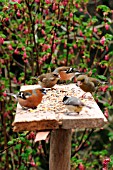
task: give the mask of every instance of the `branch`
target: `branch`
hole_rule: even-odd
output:
[[[85,134],[86,130],[86,128],[81,139],[81,143],[71,156],[71,157],[75,156],[76,153],[83,148],[87,140],[89,140],[90,137],[94,131],[94,129],[92,129],[90,133],[89,133],[87,137],[83,142],[83,138]]]

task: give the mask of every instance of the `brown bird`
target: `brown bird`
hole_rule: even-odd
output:
[[[74,68],[72,68],[67,66],[64,66],[56,68],[53,72],[61,74],[60,75],[60,80],[65,80],[63,81],[72,80],[72,78],[76,76],[78,73],[79,75],[79,71]]]
[[[41,87],[46,88],[52,88],[57,82],[60,78],[60,75],[57,73],[52,72],[50,73],[42,74],[37,77],[34,77],[34,79],[38,80],[38,83]]]
[[[90,110],[91,108],[91,107],[87,105],[84,104],[80,99],[76,97],[72,97],[64,96],[63,100],[63,104],[67,106],[65,107],[71,112],[75,112],[79,113],[82,109],[84,106],[89,108]]]
[[[42,88],[35,88],[37,89],[32,89],[18,92],[17,94],[10,93],[6,93],[7,95],[15,97],[23,109],[24,108],[30,109],[28,108],[36,109],[39,104],[41,103],[43,95],[46,94],[46,90]]]
[[[79,75],[76,80],[77,80],[77,84],[82,90],[86,92],[90,92],[91,93],[96,91],[100,85],[104,84],[107,82],[103,82],[97,79],[92,77],[88,77],[87,75]]]

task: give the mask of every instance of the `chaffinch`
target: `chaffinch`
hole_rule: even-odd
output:
[[[60,75],[60,80],[65,80],[63,81],[72,80],[72,78],[79,74],[79,71],[74,68],[72,68],[67,66],[64,66],[56,68],[53,72],[61,74]]]
[[[90,110],[91,108],[91,107],[87,105],[84,104],[79,98],[75,97],[64,96],[63,100],[63,104],[67,106],[65,107],[71,112],[77,112],[79,115],[79,113],[82,109],[84,106],[89,108]]]
[[[60,78],[60,75],[58,73],[52,72],[50,73],[42,74],[37,77],[35,77],[33,78],[38,80],[38,85],[39,83],[41,87],[46,88],[52,88],[57,82]]]
[[[9,93],[5,93],[8,95],[15,97],[23,109],[24,108],[30,109],[28,108],[36,109],[39,104],[41,103],[43,95],[46,94],[46,90],[42,88],[35,88],[37,89],[32,89],[18,92],[17,94]]]

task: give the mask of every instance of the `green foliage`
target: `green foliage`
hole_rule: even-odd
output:
[[[97,3],[93,2],[90,10],[87,6],[92,4],[87,0],[83,1],[79,0],[74,1],[58,0],[54,2],[54,3],[48,0],[34,0],[30,1],[26,0],[25,1],[15,0],[11,1],[5,0],[0,0],[0,76],[1,80],[0,93],[1,110],[0,117],[0,121],[1,157],[0,169],[17,169],[21,170],[26,169],[31,169],[40,167],[43,169],[48,169],[48,161],[49,143],[45,142],[47,149],[46,154],[44,151],[44,147],[40,142],[35,144],[34,141],[35,132],[16,133],[12,131],[12,123],[14,119],[16,106],[16,101],[11,98],[5,97],[4,93],[5,91],[12,92],[17,92],[22,84],[33,84],[31,77],[37,75],[51,71],[53,71],[56,67],[68,65],[78,69],[90,75],[108,83],[100,87],[100,91],[95,94],[96,98],[101,109],[110,122],[103,131],[99,130],[95,131],[90,136],[91,130],[80,131],[76,131],[75,136],[73,134],[72,143],[72,158],[71,160],[72,170],[80,169],[80,166],[84,167],[88,170],[102,169],[103,161],[106,157],[110,158],[110,162],[108,166],[109,169],[113,168],[112,143],[113,137],[112,128],[113,120],[112,116],[113,104],[113,36],[112,9],[110,9],[110,5],[104,1],[103,4],[97,6]]]

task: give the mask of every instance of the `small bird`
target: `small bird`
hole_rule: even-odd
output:
[[[84,104],[79,98],[75,97],[64,96],[63,100],[63,104],[66,105],[67,109],[71,112],[77,112],[79,115],[79,113],[82,109],[84,106],[89,108],[90,110],[91,108],[91,107],[87,105]]]
[[[79,74],[79,71],[74,68],[72,68],[67,66],[64,66],[56,68],[53,72],[61,74],[60,75],[60,80],[64,81],[71,80],[72,80],[72,78]]]
[[[99,81],[101,80],[91,77],[86,76],[88,75],[79,75],[76,80],[77,80],[77,84],[83,91],[92,93],[98,90],[98,87],[102,85],[104,85],[108,82]]]
[[[41,102],[42,101],[42,97],[43,97],[45,93],[46,95],[46,90],[42,88],[35,88],[37,89],[32,89],[18,92],[17,94],[10,93],[6,93],[7,95],[15,97],[21,106],[23,108],[25,108],[30,109],[28,108],[36,109],[37,107]]]
[[[52,88],[57,82],[60,78],[60,75],[58,73],[52,72],[51,73],[47,73],[39,75],[38,77],[34,77],[34,79],[38,80],[38,83],[41,87],[46,88]]]

